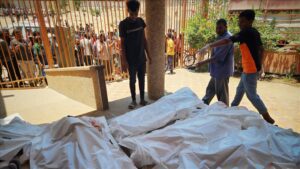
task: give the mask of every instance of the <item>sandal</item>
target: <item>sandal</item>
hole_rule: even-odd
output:
[[[137,104],[136,101],[132,101],[128,106],[129,109],[133,109],[136,108]]]

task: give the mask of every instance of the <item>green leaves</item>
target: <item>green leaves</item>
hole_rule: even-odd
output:
[[[199,13],[189,20],[188,21],[187,28],[185,29],[186,39],[190,46],[190,47],[195,48],[199,48],[203,47],[206,43],[215,37],[215,29],[214,22],[212,22],[212,20],[202,18],[200,13],[199,15]]]
[[[256,19],[254,23],[254,26],[260,33],[264,48],[268,50],[275,50],[279,47],[277,47],[277,42],[281,39],[283,38],[280,33],[278,29],[276,29],[275,24],[276,26],[276,21],[274,18],[270,21],[266,20],[263,19],[263,15],[261,11],[256,11]]]
[[[216,22],[218,18],[214,17],[216,16],[209,15],[208,19],[204,18],[202,18],[201,14],[198,13],[193,17],[189,20],[186,28],[184,32],[186,36],[186,39],[191,48],[202,48],[206,44],[215,41],[216,35],[215,29],[216,27]],[[238,24],[238,20],[236,16],[225,17],[228,23],[228,30],[232,33],[236,33],[239,31]]]
[[[215,28],[217,19],[224,18],[227,20],[228,26],[228,31],[234,34],[239,32],[238,21],[238,15],[228,15],[225,10],[211,10],[210,8],[210,12],[207,19],[202,17],[201,13],[198,13],[188,20],[187,26],[184,31],[186,39],[191,48],[202,48],[206,44],[212,42],[216,38]],[[277,45],[278,40],[283,39],[279,31],[275,26],[277,21],[274,19],[271,21],[263,20],[263,15],[261,11],[256,11],[256,19],[253,26],[257,28],[261,35],[262,41],[265,49],[270,50],[274,50],[278,48]]]

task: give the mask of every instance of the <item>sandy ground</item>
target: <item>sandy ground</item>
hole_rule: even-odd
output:
[[[18,90],[2,90],[1,93],[5,107],[1,106],[2,110],[4,108],[7,115],[18,113],[27,121],[31,123],[37,124],[55,121],[67,115],[84,115],[99,116],[104,115],[109,118],[128,112],[127,106],[131,99],[130,98],[129,84],[128,80],[123,80],[125,81],[108,83],[107,86],[110,110],[103,112],[98,112],[90,107],[66,97],[48,88],[42,89]],[[270,113],[275,120],[277,125],[284,128],[290,128],[300,133],[300,87],[293,86],[285,84],[271,82],[259,81],[258,84],[258,92],[268,108]],[[174,92],[183,87],[190,87],[201,99],[203,96],[210,77],[208,73],[196,73],[183,69],[175,69],[176,74],[172,75],[166,74],[165,79],[165,85],[166,93]],[[230,94],[230,100],[232,101],[235,93],[235,89],[239,81],[239,78],[231,78],[229,86]],[[244,106],[255,112],[257,112],[248,99],[244,97],[240,106]],[[215,97],[212,103],[216,101]]]

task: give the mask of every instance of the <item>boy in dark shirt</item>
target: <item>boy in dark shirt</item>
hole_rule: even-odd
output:
[[[272,124],[275,122],[269,114],[267,109],[263,102],[257,93],[257,80],[261,67],[263,59],[263,48],[262,43],[259,32],[255,28],[251,27],[255,18],[255,12],[252,10],[246,10],[241,12],[239,16],[239,22],[240,32],[234,35],[227,39],[223,39],[207,45],[198,52],[202,53],[206,52],[208,49],[216,47],[225,45],[231,43],[240,42],[240,49],[242,56],[242,63],[243,71],[240,82],[237,88],[236,94],[231,106],[238,106],[240,103],[245,93],[250,101],[263,117],[266,121]]]
[[[138,76],[140,93],[140,105],[146,105],[147,103],[144,98],[145,75],[146,65],[147,60],[145,55],[145,51],[146,51],[150,65],[151,63],[151,59],[149,55],[147,43],[144,30],[146,26],[145,22],[142,18],[138,17],[138,15],[140,4],[137,0],[131,0],[126,3],[129,15],[130,16],[120,22],[119,27],[119,32],[121,39],[121,55],[123,63],[122,67],[128,67],[129,73],[130,89],[131,93],[132,101],[128,107],[129,109],[133,109],[137,106],[135,89],[136,75]]]

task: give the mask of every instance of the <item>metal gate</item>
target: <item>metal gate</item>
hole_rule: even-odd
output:
[[[80,0],[0,0],[0,13],[1,17],[0,24],[1,29],[0,34],[1,47],[0,56],[1,76],[0,88],[24,88],[41,87],[46,86],[45,69],[95,65],[105,65],[105,77],[106,81],[114,81],[124,79],[128,77],[128,72],[121,67],[120,46],[120,40],[118,34],[118,23],[127,16],[125,0],[96,0],[92,1]],[[193,16],[201,6],[200,1],[196,0],[166,0],[166,33],[171,30],[175,37],[173,38],[182,38],[178,41],[182,47],[177,51],[176,66],[181,66],[182,60],[182,51],[188,47],[184,45],[183,30],[186,25],[186,20]],[[140,11],[140,16],[145,19],[145,0],[140,0],[141,4]],[[104,47],[99,50],[99,42]]]

